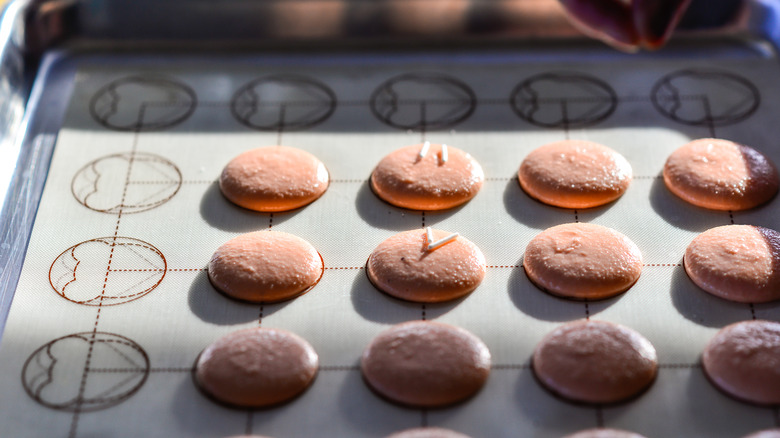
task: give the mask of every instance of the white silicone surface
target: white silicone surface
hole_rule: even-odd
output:
[[[475,437],[556,437],[599,425],[631,430],[650,437],[736,437],[780,424],[777,408],[752,406],[729,398],[710,385],[699,366],[699,354],[714,332],[729,323],[754,318],[780,320],[779,304],[732,304],[702,292],[689,280],[680,264],[685,247],[698,233],[715,226],[738,222],[780,229],[777,198],[761,208],[739,213],[709,211],[681,202],[665,188],[660,173],[667,155],[690,139],[715,136],[749,144],[780,164],[780,67],[774,58],[750,54],[724,60],[684,56],[672,51],[665,56],[598,55],[577,61],[518,54],[361,57],[290,57],[260,61],[111,63],[86,62],[80,67],[67,116],[59,136],[23,270],[0,348],[0,421],[4,437],[221,437],[250,432],[276,437],[382,437],[399,430],[424,424],[450,428]],[[357,361],[373,336],[393,324],[423,318],[467,328],[488,344],[494,365],[486,387],[474,398],[451,408],[424,411],[397,406],[374,395],[361,379]],[[535,381],[528,361],[537,342],[555,326],[581,318],[614,321],[639,331],[655,345],[661,365],[656,383],[637,399],[615,406],[578,406],[552,396]],[[217,405],[198,391],[189,372],[202,348],[227,332],[258,325],[288,329],[307,339],[320,355],[321,370],[311,389],[289,404],[267,410],[245,411]],[[589,303],[556,299],[531,285],[521,266],[524,248],[530,239],[546,227],[573,221],[592,222],[619,230],[640,246],[645,264],[641,278],[628,292],[612,299]],[[397,232],[426,226],[460,233],[482,248],[489,266],[484,283],[468,297],[445,304],[423,305],[394,300],[373,288],[362,269],[373,247]],[[237,234],[270,228],[295,234],[314,244],[327,266],[320,283],[307,294],[282,304],[257,305],[234,301],[216,292],[203,271],[214,249]],[[569,137],[600,142],[626,156],[636,175],[626,194],[611,205],[587,210],[564,210],[540,204],[522,193],[515,174],[524,156],[539,145]],[[479,195],[464,206],[444,212],[424,213],[392,207],[375,197],[366,182],[374,165],[391,150],[423,140],[452,145],[470,153],[482,164],[487,178]],[[235,207],[223,198],[215,182],[224,164],[244,150],[278,143],[311,151],[325,163],[333,181],[324,196],[307,207],[287,213],[261,214]],[[131,86],[104,87],[122,78],[136,78]],[[255,79],[262,79],[237,99],[233,96]],[[383,93],[376,91],[391,78],[400,78]]]

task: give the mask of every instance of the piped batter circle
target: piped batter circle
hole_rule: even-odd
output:
[[[486,264],[484,256],[477,246],[460,235],[452,241],[429,251],[426,230],[413,230],[394,235],[383,242],[371,253],[367,263],[367,274],[372,283],[380,290],[394,297],[410,301],[428,303],[447,301],[461,297],[473,291],[483,281],[486,271]],[[446,231],[431,229],[434,242],[453,234]]]
[[[395,325],[376,336],[364,351],[361,361],[362,374],[368,385],[380,395],[394,402],[414,407],[441,407],[467,399],[479,391],[487,380],[490,370],[491,355],[485,344],[477,337],[464,329],[446,324],[429,321],[414,321]]]
[[[426,149],[424,143],[401,148],[389,154],[380,161],[372,173],[370,183],[372,190],[383,200],[395,206],[415,210],[442,210],[452,208],[471,200],[481,188],[484,180],[484,174],[481,166],[470,154],[453,147],[430,143]],[[420,156],[424,150],[424,156]]]
[[[626,236],[610,228],[598,225],[585,223],[569,223],[549,228],[536,236],[527,245],[523,261],[523,267],[530,280],[541,289],[554,295],[577,299],[601,299],[611,297],[627,290],[639,279],[643,265],[642,256],[637,246]]]
[[[573,434],[567,435],[562,438],[645,438],[644,436],[633,432],[622,430],[607,428],[594,428],[581,431]]]
[[[557,328],[544,337],[535,350],[533,356],[533,370],[539,382],[550,391],[572,401],[597,404],[621,402],[636,396],[646,389],[655,379],[658,367],[656,351],[650,342],[639,333],[627,327],[609,322],[588,320],[569,323]]]
[[[780,180],[774,164],[765,156],[753,148],[724,139],[705,138],[695,140],[679,148],[668,157],[663,170],[664,182],[670,191],[687,202],[700,207],[717,210],[743,210],[753,208],[769,201],[775,196],[780,186]]]
[[[218,401],[233,406],[258,408],[275,405],[290,400],[304,391],[312,382],[318,370],[318,356],[310,344],[300,337],[286,330],[267,328],[251,328],[234,332],[222,337],[205,349],[198,358],[195,373],[195,380],[203,391]]]
[[[251,302],[276,302],[293,298],[310,290],[320,279],[324,270],[323,260],[315,248],[307,241],[299,237],[288,233],[268,230],[244,234],[230,240],[218,248],[213,254],[208,266],[209,279],[216,288],[230,297]]]
[[[628,188],[632,179],[632,168],[626,159],[619,153],[601,144],[583,140],[564,140],[539,147],[530,153],[523,161],[518,172],[518,179],[521,186],[528,195],[546,204],[564,208],[589,208],[604,205],[619,198]]]
[[[688,275],[695,284],[710,294],[732,301],[748,303],[763,303],[780,299],[780,233],[767,228],[749,225],[728,225],[709,229],[692,240],[684,255],[684,266]]]
[[[469,436],[447,429],[436,427],[421,427],[419,428],[413,428],[394,433],[385,438],[470,438]]]
[[[329,174],[323,163],[315,156],[300,149],[284,146],[271,146],[249,150],[232,159],[223,170],[219,180],[219,186],[224,196],[233,203],[248,209],[261,212],[278,212],[292,210],[307,205],[317,199],[327,190],[329,183]]]
[[[735,323],[721,329],[710,341],[705,348],[702,357],[703,368],[710,381],[723,392],[741,400],[761,405],[780,405],[780,323],[772,321],[752,320]]]

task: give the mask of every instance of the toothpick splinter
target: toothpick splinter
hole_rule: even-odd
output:
[[[421,149],[418,154],[418,158],[421,159],[425,157],[430,147],[430,143],[429,141],[425,141]]]
[[[459,233],[453,233],[437,241],[428,244],[426,250],[431,251],[436,249],[454,240],[459,237]]]

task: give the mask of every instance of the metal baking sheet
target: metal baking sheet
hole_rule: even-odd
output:
[[[746,212],[712,212],[685,204],[667,191],[658,175],[668,154],[691,139],[715,136],[749,144],[779,163],[780,64],[761,42],[707,42],[671,47],[661,54],[624,55],[594,46],[471,52],[238,55],[218,56],[60,54],[49,59],[33,94],[37,171],[48,174],[0,348],[0,419],[5,437],[221,437],[248,432],[278,437],[379,437],[420,424],[447,427],[476,437],[554,437],[600,425],[632,430],[650,437],[738,437],[759,429],[780,426],[778,408],[754,406],[730,399],[707,383],[698,363],[703,346],[718,329],[730,323],[753,318],[780,320],[779,304],[748,305],[727,302],[708,295],[692,285],[680,264],[684,249],[695,235],[714,226],[743,222],[778,229],[778,200]],[[438,320],[466,328],[484,340],[493,355],[493,370],[485,388],[471,400],[446,409],[422,410],[397,406],[374,395],[361,380],[358,362],[363,349],[376,334],[393,324],[416,319]],[[574,405],[550,395],[535,382],[528,360],[539,339],[559,324],[584,318],[612,321],[635,328],[655,345],[662,367],[651,389],[628,403],[606,406]],[[311,389],[290,403],[266,410],[238,410],[217,405],[197,391],[190,372],[199,351],[225,333],[257,325],[288,329],[307,339],[320,354],[321,370]],[[572,302],[546,295],[528,282],[521,265],[527,241],[547,227],[576,220],[610,226],[629,236],[643,252],[645,267],[638,283],[619,297],[597,302]],[[485,282],[469,297],[445,304],[423,305],[394,300],[373,288],[362,269],[373,247],[394,233],[427,226],[459,232],[482,248],[489,266]],[[237,234],[263,229],[283,230],[308,239],[322,254],[326,269],[321,282],[308,294],[282,304],[255,305],[232,301],[214,290],[203,271],[214,249]],[[635,178],[624,197],[600,209],[570,210],[545,206],[524,195],[514,176],[524,155],[542,144],[569,137],[598,141],[622,153],[633,166]],[[469,152],[483,165],[487,179],[479,195],[465,206],[442,212],[420,212],[393,208],[376,198],[365,183],[374,165],[391,150],[424,140],[446,143]],[[299,147],[320,157],[333,178],[326,195],[304,209],[263,215],[233,206],[222,197],[215,181],[226,161],[246,149],[277,144]]]

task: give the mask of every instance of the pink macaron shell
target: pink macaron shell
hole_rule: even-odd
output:
[[[643,435],[623,430],[607,428],[594,428],[581,431],[573,434],[567,435],[562,438],[645,438]]]
[[[589,208],[604,205],[622,196],[628,188],[632,179],[632,169],[627,160],[616,151],[597,143],[581,140],[564,140],[539,147],[530,153],[523,161],[518,172],[518,179],[522,188],[529,196],[549,205],[565,208]]]
[[[426,230],[412,230],[395,235],[382,242],[371,254],[367,263],[367,274],[372,283],[380,290],[394,297],[410,301],[430,303],[452,300],[468,294],[478,287],[484,278],[486,271],[486,265],[484,256],[477,246],[462,236],[433,250],[426,250],[427,244]],[[439,230],[432,230],[434,241],[449,236],[450,232]]]
[[[447,148],[448,160],[444,164],[441,159],[442,145],[432,143],[424,158],[417,157],[423,146],[418,144],[398,149],[382,159],[371,174],[370,183],[373,190],[380,198],[393,205],[404,208],[416,210],[440,210],[452,208],[462,204],[475,197],[484,182],[484,174],[480,165],[471,155],[451,146]]]
[[[456,35],[465,31],[468,23],[471,4],[469,0],[454,0],[430,2],[426,1],[391,0],[383,2],[384,9],[383,14],[388,26],[394,34],[401,35],[435,36],[440,35]]]
[[[740,400],[761,405],[780,405],[780,323],[772,321],[752,320],[732,324],[720,330],[708,343],[702,355],[703,368],[710,381],[717,387],[726,393]]]
[[[470,438],[469,436],[447,429],[436,427],[422,427],[420,428],[413,428],[394,433],[385,438]]]
[[[710,138],[705,138],[692,141],[673,152],[666,161],[663,172],[664,181],[670,191],[684,200],[700,207],[717,210],[743,210],[753,208],[771,200],[777,192],[780,182],[776,168],[763,154],[750,147],[727,140]]]
[[[636,396],[646,389],[655,379],[658,367],[656,351],[650,342],[637,332],[625,326],[603,321],[586,320],[569,323],[555,329],[543,338],[536,348],[533,355],[533,368],[535,376],[544,387],[564,398],[577,402],[600,404],[621,402]]]
[[[554,295],[577,299],[601,299],[616,295],[629,289],[639,278],[643,265],[641,253],[636,245],[624,235],[612,229],[598,225],[585,223],[570,223],[549,228],[536,236],[527,245],[523,261],[523,267],[530,280],[541,289]]]
[[[389,400],[412,407],[442,407],[459,402],[471,397],[482,388],[490,373],[490,352],[481,340],[464,329],[446,324],[429,321],[413,321],[396,325],[382,332],[373,339],[362,355],[361,368],[364,379],[373,390]]]
[[[708,230],[693,239],[684,254],[684,264],[686,272],[693,282],[710,294],[732,301],[748,303],[764,303],[780,299],[780,233],[770,229],[749,225],[726,225]]]
[[[254,302],[275,302],[290,299],[308,291],[318,282],[324,271],[323,260],[315,248],[305,240],[292,234],[275,231],[259,231],[241,235],[225,243],[215,251],[208,266],[209,279],[216,288],[232,298]]]
[[[224,336],[206,348],[199,357],[196,365],[195,378],[201,389],[216,400],[229,405],[244,407],[265,407],[285,402],[302,393],[314,381],[318,368],[318,357],[315,351],[305,340],[294,334],[283,330],[257,327],[241,330]]]
[[[283,146],[269,146],[246,151],[229,162],[223,170],[219,182],[220,189],[225,197],[235,204],[248,209],[261,212],[275,212],[286,211],[302,207],[316,200],[327,190],[329,183],[329,175],[323,163],[310,153],[299,149]]]

